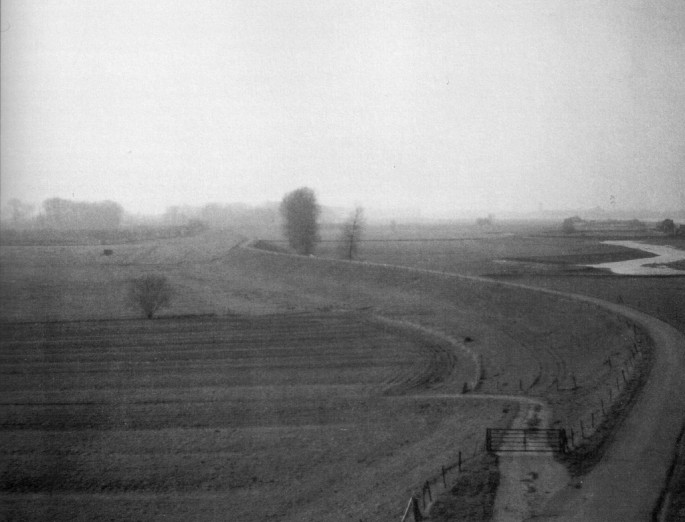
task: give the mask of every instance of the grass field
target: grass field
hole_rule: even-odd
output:
[[[462,450],[482,444],[484,428],[509,423],[513,409],[501,401],[462,401],[423,398],[434,392],[459,395],[476,370],[469,356],[443,341],[445,335],[475,352],[482,359],[481,392],[536,395],[556,399],[555,420],[564,427],[584,414],[583,402],[613,376],[605,358],[625,359],[633,342],[633,329],[620,319],[591,306],[522,290],[400,269],[271,254],[236,247],[244,238],[227,232],[212,231],[199,236],[115,246],[113,256],[102,256],[102,247],[3,247],[0,251],[0,273],[2,334],[2,494],[3,511],[20,519],[122,518],[276,520],[392,520],[400,517],[409,493]],[[511,236],[506,232],[458,242],[406,242],[363,245],[362,258],[389,263],[476,274],[491,274],[536,283],[594,281],[548,260],[565,256],[626,256],[625,249],[607,249],[595,241]],[[172,307],[154,321],[144,321],[125,303],[127,281],[147,271],[166,274],[177,292]],[[532,271],[504,271],[500,259],[539,256],[547,258]],[[649,294],[638,284],[623,299]],[[565,388],[576,381],[577,390],[556,392],[557,381]],[[610,289],[617,278],[602,276]],[[435,229],[434,239],[447,232]]]
[[[593,237],[580,235],[564,236],[555,231],[553,223],[515,222],[511,224],[505,222],[486,232],[480,227],[466,223],[446,224],[438,226],[417,226],[370,228],[365,236],[369,241],[360,244],[360,259],[377,262],[488,277],[599,297],[614,302],[622,302],[668,322],[685,332],[685,277],[641,277],[621,276],[581,266],[585,265],[646,257],[650,257],[649,253],[601,243],[606,240],[617,239],[610,235]],[[647,243],[672,246],[685,251],[685,239],[656,236],[638,239]],[[322,243],[318,254],[328,257],[338,257],[336,243]],[[449,241],[425,241],[431,238],[449,238]],[[673,263],[672,268],[680,268],[680,263]],[[328,240],[336,236],[331,233]]]

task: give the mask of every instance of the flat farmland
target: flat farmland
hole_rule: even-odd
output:
[[[502,401],[478,403],[407,398],[398,401],[398,395],[419,392],[425,385],[425,377],[441,370],[434,350],[376,324],[348,314],[280,314],[249,318],[239,317],[3,324],[2,329],[0,429],[2,506],[7,520],[62,520],[159,519],[170,520],[346,520],[372,516],[374,520],[394,520],[414,486],[463,449],[478,445],[484,426],[507,423]]]
[[[638,277],[614,274],[584,266],[653,256],[643,251],[602,243],[606,240],[627,238],[610,236],[571,236],[558,234],[559,223],[503,222],[488,230],[468,223],[458,223],[437,225],[411,225],[392,227],[370,227],[365,236],[369,240],[360,243],[360,260],[486,277],[597,297],[610,301],[623,303],[661,319],[685,332],[685,270],[682,277]],[[655,236],[638,238],[637,240],[656,245],[669,245],[685,251],[685,241],[681,238]],[[334,258],[339,256],[335,241],[321,243],[320,255]],[[332,241],[336,235],[330,234],[326,238]]]
[[[484,428],[508,425],[517,408],[503,399],[460,400],[464,383],[479,380],[479,393],[543,396],[555,405],[551,421],[562,427],[579,421],[595,391],[617,376],[605,362],[611,356],[615,369],[628,358],[635,339],[633,329],[619,317],[583,303],[502,285],[396,268],[275,254],[237,247],[243,238],[231,232],[213,231],[196,237],[113,246],[113,256],[102,256],[102,247],[15,247],[1,250],[2,323],[0,436],[2,443],[2,510],[17,519],[92,519],[381,520],[398,520],[410,493],[461,452],[482,447]],[[472,241],[472,250],[459,250],[457,242],[400,242],[392,256],[378,248],[376,261],[404,265],[458,272],[492,274],[506,257],[607,255],[603,245],[589,241],[564,245],[564,238],[520,240],[506,232]],[[172,306],[153,321],[140,320],[124,301],[128,280],[147,272],[166,274],[176,291]],[[553,277],[577,280],[561,265]],[[481,360],[483,371],[480,377],[467,349]],[[362,257],[368,259],[371,243],[362,244]]]

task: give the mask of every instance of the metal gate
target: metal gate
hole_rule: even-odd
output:
[[[486,428],[486,447],[488,452],[504,452],[509,451],[538,452],[548,452],[565,453],[567,446],[567,439],[565,430],[561,429],[506,429]]]

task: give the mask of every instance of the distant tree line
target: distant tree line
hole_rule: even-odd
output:
[[[616,232],[625,231],[644,232],[650,230],[656,230],[668,236],[674,236],[685,235],[685,226],[679,226],[670,218],[662,220],[654,225],[649,226],[645,223],[636,219],[626,220],[606,219],[608,220],[585,220],[577,216],[573,216],[563,220],[561,228],[564,233],[571,234],[578,232]]]
[[[210,203],[201,207],[185,206],[169,206],[162,217],[162,221],[165,225],[172,226],[188,225],[195,220],[200,221],[213,228],[229,228],[236,229],[247,235],[260,235],[276,223],[278,211],[275,205],[265,205],[257,207],[238,203],[223,204],[217,203]]]
[[[3,213],[3,228],[24,229],[77,230],[107,230],[116,229],[120,227],[124,213],[123,207],[118,203],[112,201],[90,202],[69,200],[55,197],[45,200],[36,215],[34,206],[15,198],[8,201]]]
[[[85,229],[96,230],[114,229],[120,227],[124,211],[121,205],[113,201],[92,202],[74,201],[58,198],[50,198],[42,203],[42,213],[37,217],[39,228],[48,228],[60,230],[81,230]]]

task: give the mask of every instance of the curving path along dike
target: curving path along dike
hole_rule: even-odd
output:
[[[580,488],[567,487],[552,498],[538,518],[542,520],[561,520],[594,521],[621,520],[650,520],[667,480],[667,475],[680,429],[685,421],[685,337],[671,326],[655,318],[628,308],[599,300],[590,300],[639,324],[647,330],[655,343],[655,359],[650,376],[633,407],[615,435],[600,463],[584,479]]]
[[[674,452],[680,430],[685,422],[685,336],[673,327],[653,317],[628,307],[592,297],[516,283],[497,281],[488,278],[380,263],[352,261],[354,263],[405,269],[409,272],[424,273],[540,292],[589,303],[617,314],[643,327],[653,339],[655,346],[655,360],[648,380],[627,416],[614,434],[613,439],[602,459],[583,480],[582,484],[570,484],[556,493],[537,513],[530,513],[536,520],[575,521],[640,521],[650,519],[667,481],[667,474]],[[313,258],[320,262],[347,263],[351,262],[332,259]],[[265,253],[276,255],[289,255],[250,248],[249,243],[241,246]]]

